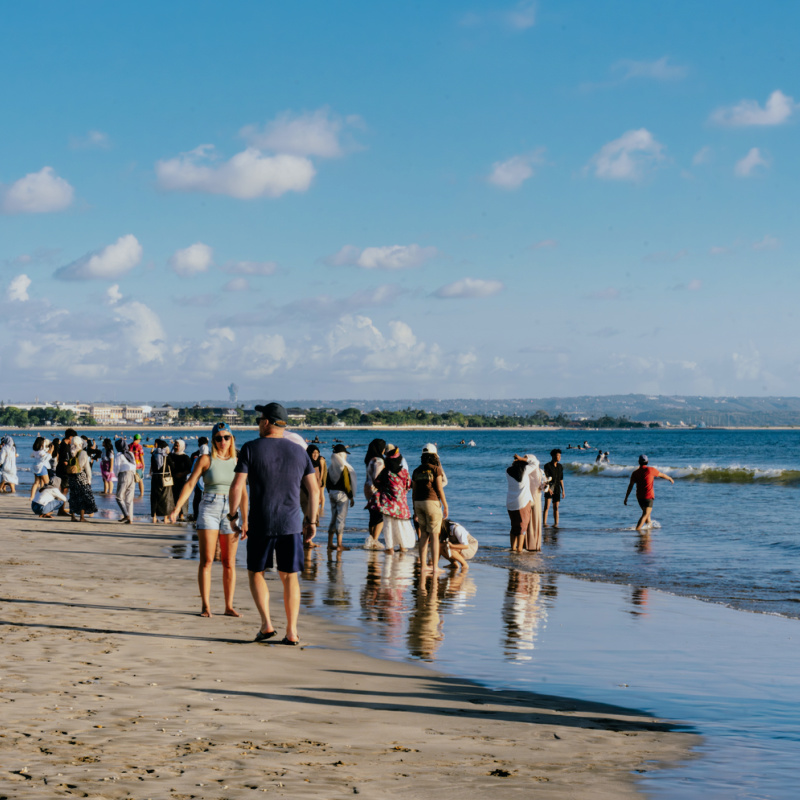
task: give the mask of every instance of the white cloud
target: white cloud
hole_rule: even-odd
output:
[[[504,358],[495,356],[493,359],[493,371],[513,372],[516,367],[515,365],[510,365]]]
[[[649,168],[657,162],[663,160],[663,147],[648,130],[643,128],[626,132],[623,136],[604,145],[592,160],[595,176],[602,179],[635,181],[643,178]]]
[[[711,116],[711,121],[721,125],[730,126],[772,126],[786,123],[798,106],[792,98],[777,90],[772,92],[763,108],[754,100],[743,100],[733,107],[717,109]]]
[[[244,292],[250,290],[250,285],[246,278],[242,277],[238,277],[232,279],[226,283],[224,287],[223,286],[224,291],[233,292]]]
[[[622,73],[621,79],[625,81],[636,78],[643,78],[664,81],[683,79],[688,75],[688,67],[670,63],[667,56],[654,61],[622,60],[613,65],[612,70]]]
[[[265,276],[274,274],[278,268],[278,263],[271,261],[262,262],[252,261],[227,261],[221,268],[224,272],[237,275],[260,276]]]
[[[760,241],[753,243],[752,248],[757,251],[777,249],[781,243],[777,238],[767,234]]]
[[[559,244],[557,240],[553,239],[546,239],[538,242],[532,246],[532,249],[549,249],[558,247]]]
[[[168,263],[177,274],[183,277],[191,277],[203,272],[207,272],[209,268],[213,263],[213,251],[211,247],[201,242],[197,242],[184,249],[178,249],[169,259]]]
[[[489,183],[501,188],[510,190],[519,188],[523,182],[534,175],[534,166],[542,163],[542,148],[532,153],[514,156],[505,161],[493,163],[491,172],[487,179]]]
[[[106,303],[111,306],[115,305],[122,300],[123,296],[119,289],[119,284],[112,284],[106,291]]]
[[[113,280],[121,277],[132,269],[141,261],[143,249],[135,236],[129,234],[121,237],[114,243],[96,252],[87,254],[81,258],[56,270],[55,277],[64,280],[85,280],[90,279]]]
[[[712,153],[711,147],[705,146],[693,155],[692,163],[695,167],[706,163],[710,160]]]
[[[340,251],[326,259],[326,263],[334,266],[351,265],[365,269],[394,270],[413,268],[419,266],[438,255],[438,250],[434,247],[422,247],[417,244],[405,245],[399,245],[376,247],[369,247],[360,249],[352,245],[345,245]]]
[[[288,351],[284,338],[279,335],[257,334],[247,340],[241,349],[242,357],[241,362],[244,366],[244,373],[248,378],[257,379],[268,377],[282,366],[291,366],[293,361]]]
[[[166,338],[164,330],[158,315],[146,305],[137,301],[132,301],[116,306],[114,311],[117,321],[127,323],[119,326],[120,333],[123,339],[123,347],[129,347],[134,354],[139,364],[159,363],[163,362],[166,354]]]
[[[25,274],[21,274],[12,279],[7,289],[6,295],[8,300],[12,302],[26,302],[30,299],[27,291],[33,281]]]
[[[346,127],[356,127],[362,124],[360,118],[354,115],[344,119],[334,114],[327,108],[322,108],[316,111],[295,115],[288,111],[281,114],[274,120],[266,124],[262,131],[256,126],[247,126],[241,130],[240,134],[250,146],[261,150],[298,156],[314,156],[322,158],[336,158],[345,154],[341,139],[343,131]]]
[[[735,374],[736,378],[740,380],[754,380],[758,379],[761,372],[761,357],[759,352],[751,342],[745,350],[745,352],[740,353],[736,352],[732,354]]]
[[[29,173],[6,188],[0,187],[0,211],[7,214],[26,213],[45,213],[61,211],[69,207],[73,201],[74,189],[68,182],[57,175],[52,167],[46,166],[37,173]]]
[[[749,150],[746,156],[736,162],[734,169],[734,174],[738,177],[750,177],[756,174],[760,174],[761,168],[766,169],[769,167],[769,162],[761,153],[760,148],[754,147]]]
[[[84,149],[109,149],[111,145],[109,137],[106,133],[96,130],[89,130],[85,136],[77,137],[73,137],[70,141],[70,147],[77,150]]]
[[[536,21],[536,2],[524,1],[518,3],[516,7],[505,14],[505,18],[508,24],[513,28],[517,30],[526,30],[534,26]]]
[[[167,191],[200,192],[225,195],[240,199],[252,199],[265,196],[278,197],[289,191],[303,192],[308,189],[316,173],[313,164],[306,158],[288,154],[265,156],[257,149],[251,147],[220,164],[212,165],[215,156],[214,145],[202,145],[193,151],[182,154],[174,158],[157,162],[155,169],[160,187]]]
[[[487,280],[470,278],[466,277],[441,287],[435,293],[436,296],[442,298],[478,298],[487,297],[496,294],[502,290],[504,286],[502,282],[495,280]]]

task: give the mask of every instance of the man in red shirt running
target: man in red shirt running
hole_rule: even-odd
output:
[[[627,506],[628,498],[635,484],[636,486],[636,496],[643,513],[636,526],[637,531],[649,525],[654,501],[654,479],[663,478],[674,484],[674,480],[654,467],[648,466],[648,457],[642,453],[638,460],[640,466],[632,473],[623,504]]]

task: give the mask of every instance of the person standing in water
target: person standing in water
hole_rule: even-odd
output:
[[[638,460],[640,466],[632,473],[623,504],[627,506],[628,498],[635,484],[636,486],[636,496],[642,512],[636,526],[637,531],[651,524],[651,515],[654,502],[654,479],[659,478],[667,480],[674,485],[674,480],[654,467],[648,466],[648,457],[642,453]]]
[[[553,510],[554,527],[558,527],[559,523],[559,503],[565,496],[563,480],[563,467],[560,462],[562,453],[560,449],[555,449],[550,452],[551,457],[551,461],[545,464],[544,469],[545,476],[549,479],[549,484],[545,492],[545,502],[543,514],[543,526],[547,526],[547,517],[551,502],[552,500]]]

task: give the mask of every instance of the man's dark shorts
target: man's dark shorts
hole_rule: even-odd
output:
[[[644,500],[638,500],[641,510],[644,511],[649,508],[653,508],[654,500],[652,499],[648,499]]]
[[[247,570],[253,572],[262,572],[266,569],[272,567],[277,560],[277,571],[285,573],[298,573],[302,571],[304,563],[303,534],[289,534],[285,535],[258,538],[248,534],[247,543]]]
[[[555,504],[559,503],[562,498],[560,490],[555,490],[548,496],[552,501]]]

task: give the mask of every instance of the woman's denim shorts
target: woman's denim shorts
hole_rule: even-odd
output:
[[[202,498],[199,509],[196,525],[197,530],[218,530],[220,534],[232,534],[233,530],[227,516],[229,512],[228,494],[213,494],[205,493]]]

